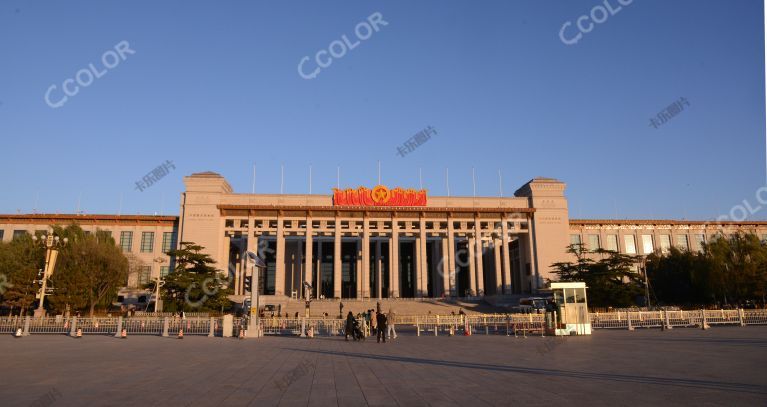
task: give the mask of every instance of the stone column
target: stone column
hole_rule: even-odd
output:
[[[230,272],[230,266],[231,244],[231,238],[229,235],[225,235],[223,242],[223,253],[224,267],[221,268],[224,272],[226,278],[229,278]],[[236,273],[236,265],[235,267],[235,275]],[[221,273],[216,273],[219,274]]]
[[[510,253],[509,247],[510,243],[509,241],[507,221],[504,215],[502,219],[502,246],[503,268],[503,290],[504,294],[511,294],[512,286],[511,272]]]
[[[390,249],[391,253],[390,258],[390,286],[391,297],[395,298],[399,297],[399,232],[397,223],[398,219],[394,216],[392,218],[392,234],[390,244]]]
[[[476,265],[476,276],[477,294],[479,294],[479,291],[484,291],[484,279],[483,256],[484,251],[480,221],[480,217],[475,217],[475,237],[476,247],[475,251]]]
[[[342,277],[341,262],[341,245],[342,241],[341,228],[341,223],[340,218],[336,215],[335,222],[334,256],[333,280],[334,292],[333,296],[336,298],[341,298]]]
[[[468,251],[468,255],[467,259],[469,264],[469,288],[476,296],[477,292],[476,280],[475,251],[475,238],[471,237],[468,240],[468,246],[467,244]],[[461,296],[465,295],[465,293],[460,293]]]
[[[502,274],[501,251],[501,240],[496,238],[493,241],[494,254],[495,284],[495,295],[500,295],[503,291]]]
[[[455,247],[456,247],[453,223],[452,217],[448,216],[448,255],[447,274],[446,276],[448,281],[446,284],[449,288],[449,290],[456,290],[456,284],[455,279],[456,275],[455,264],[456,264],[455,257]],[[454,292],[455,295],[460,295],[460,293]]]
[[[415,243],[414,247],[415,251],[415,265],[414,282],[413,280],[414,288],[414,297],[418,298],[422,297],[421,292],[421,279],[422,271],[421,267],[422,263],[421,260],[422,256],[421,243],[421,239],[418,235],[415,239]]]
[[[375,269],[376,281],[375,285],[376,293],[376,298],[382,298],[382,275],[383,277],[382,268],[381,249],[382,243],[379,239],[376,243],[375,263],[376,267]]]
[[[428,275],[429,271],[428,267],[427,246],[426,221],[422,212],[420,219],[419,226],[420,230],[418,246],[418,251],[420,256],[417,267],[417,280],[418,284],[417,297],[426,297],[428,294]]]
[[[441,247],[438,244],[437,246],[436,241],[432,245],[431,253],[432,263],[430,268],[429,266],[429,272],[431,277],[432,283],[432,297],[436,298],[441,295],[441,288],[439,284],[440,272],[439,274],[438,265],[440,256],[439,251]],[[428,294],[428,280],[427,282],[427,296]]]
[[[444,296],[448,296],[450,293],[450,288],[449,255],[449,249],[448,245],[450,240],[448,236],[443,236],[441,240],[442,254],[441,267],[438,268],[438,274],[441,275],[443,287],[443,292]]]
[[[305,252],[304,262],[305,274],[305,281],[313,287],[313,291],[316,295],[316,287],[314,287],[313,276],[313,234],[312,219],[310,214],[308,213],[306,223]],[[302,289],[305,299],[307,293]]]
[[[535,250],[533,246],[534,245],[533,238],[533,234],[530,229],[527,234],[527,242],[529,257],[531,275],[529,277],[532,281],[532,289],[534,293],[538,288],[538,273],[536,267]]]
[[[284,224],[284,218],[280,212],[277,219],[276,251],[276,260],[275,283],[275,296],[286,295],[285,290],[286,273],[285,266],[285,251],[286,253],[283,222]]]
[[[356,279],[356,298],[362,298],[363,282],[363,276],[362,269],[363,271],[362,260],[362,255],[361,240],[357,239],[356,242],[356,259],[355,263],[356,265],[355,269]]]
[[[370,272],[370,240],[369,221],[366,215],[363,219],[362,255],[362,294],[362,298],[369,297],[372,295],[369,291],[370,284],[369,280]]]

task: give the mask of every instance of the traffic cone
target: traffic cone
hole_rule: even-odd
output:
[[[19,338],[23,336],[23,333],[21,328],[17,328],[17,329],[14,336],[17,338]]]
[[[244,329],[240,329],[239,331],[238,338],[240,339],[244,339],[245,337],[244,332],[245,334],[245,330]]]
[[[127,331],[124,327],[121,331],[121,339],[127,339]]]
[[[465,323],[464,332],[464,336],[471,336],[471,330],[468,321],[468,319]]]
[[[178,337],[177,338],[179,339],[183,339],[184,335],[183,333],[183,329],[179,329]]]
[[[82,328],[77,328],[75,337],[78,338],[82,338]]]

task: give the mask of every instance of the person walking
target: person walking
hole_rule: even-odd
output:
[[[395,328],[396,316],[394,311],[390,308],[388,312],[387,321],[387,328],[384,328],[386,333],[390,340],[391,339],[396,339],[397,337],[396,331]]]
[[[371,335],[377,334],[378,324],[377,315],[379,314],[375,311],[371,310],[372,314],[371,319]]]
[[[347,317],[346,316],[345,331],[345,340],[348,341],[349,334],[350,335],[352,335],[352,340],[356,340],[354,335],[353,333],[354,327],[354,323],[355,319],[351,311],[349,311]]]
[[[377,333],[377,342],[380,343],[382,339],[385,344],[386,342],[386,338],[387,318],[385,314],[381,313],[376,313],[377,325],[378,328]]]

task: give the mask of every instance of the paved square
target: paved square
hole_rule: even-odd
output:
[[[396,341],[381,345],[370,339],[363,343],[345,342],[342,337],[307,339],[279,337],[250,340],[197,337],[178,339],[132,336],[126,340],[91,335],[79,340],[57,335],[39,335],[18,339],[8,336],[0,337],[3,360],[0,373],[2,405],[174,405],[317,405],[526,405],[767,405],[767,327],[720,327],[704,331],[692,329],[619,331],[598,330],[592,337],[553,338],[492,336],[452,337],[415,336],[413,332],[403,332]]]

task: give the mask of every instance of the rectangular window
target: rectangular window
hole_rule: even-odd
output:
[[[143,253],[149,253],[153,252],[154,236],[154,232],[142,232],[141,247],[140,251]]]
[[[761,240],[763,243],[767,243],[767,234],[762,234],[761,236]],[[0,240],[2,240],[2,230],[0,230]]]
[[[671,247],[671,236],[669,235],[660,235],[660,248],[663,253],[668,253]]]
[[[705,235],[703,234],[695,234],[693,237],[694,250],[699,252],[703,250],[703,245],[705,242]]]
[[[14,230],[13,233],[13,237],[11,238],[16,239],[22,237],[29,233],[25,230]]]
[[[601,248],[600,243],[600,238],[598,234],[592,234],[588,235],[588,242],[589,246],[588,249],[593,251]]]
[[[681,250],[689,250],[689,246],[688,239],[687,235],[676,235],[676,246]]]
[[[653,237],[652,235],[646,234],[642,236],[643,255],[644,254],[650,254],[654,252]]]
[[[169,266],[161,266],[160,269],[160,273],[161,279],[169,274]]]
[[[570,244],[573,245],[580,245],[581,243],[581,236],[578,234],[571,234],[570,237]]]
[[[607,235],[606,250],[611,251],[617,252],[619,251],[618,242],[618,236],[616,235]]]
[[[140,271],[139,269],[138,283],[138,287],[141,287],[146,284],[150,282],[151,270],[151,266],[141,266]]]
[[[0,242],[4,241],[3,240],[4,234],[4,230],[0,229]]]
[[[163,232],[162,251],[164,253],[166,253],[175,248],[174,236],[173,232]]]
[[[120,246],[123,252],[131,252],[132,250],[132,242],[133,232],[131,231],[124,231],[120,233]]]
[[[624,235],[625,251],[628,254],[637,254],[636,248],[636,244],[634,235]]]

